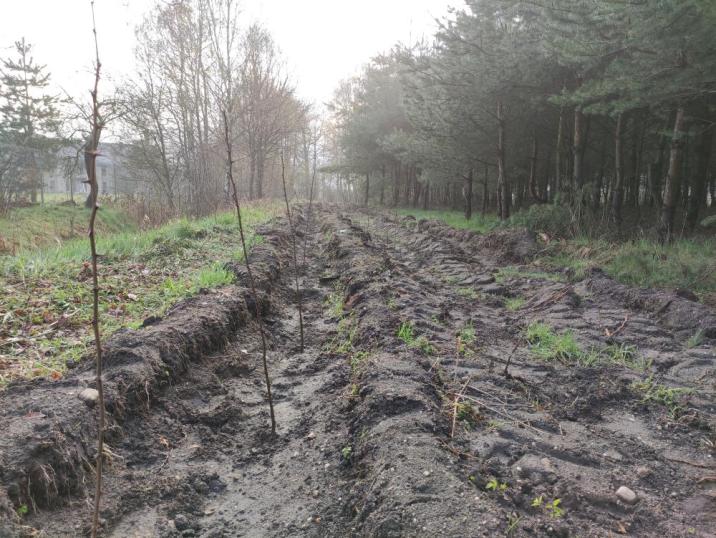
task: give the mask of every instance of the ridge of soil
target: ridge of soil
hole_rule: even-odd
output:
[[[307,239],[307,255],[300,273],[307,348],[298,353],[298,320],[287,222],[279,218],[258,231],[267,239],[251,254],[261,288],[279,435],[270,435],[259,342],[242,266],[233,266],[239,285],[190,299],[139,331],[126,331],[107,342],[106,372],[110,426],[102,516],[103,535],[116,537],[341,536],[713,536],[716,525],[716,385],[716,315],[712,309],[671,292],[628,288],[595,271],[579,284],[522,275],[494,278],[507,263],[525,263],[538,249],[528,232],[504,230],[484,237],[437,223],[317,205],[310,220],[304,206],[295,213],[301,241]],[[25,536],[41,529],[47,536],[80,536],[88,533],[96,413],[77,398],[78,391],[93,384],[90,363],[63,380],[16,383],[0,395],[0,536]],[[612,363],[585,365],[541,361],[532,354],[523,332],[533,320],[548,324],[557,332],[570,330],[583,349],[634,345],[651,372]],[[692,391],[671,393],[677,410],[639,388],[646,382]],[[637,493],[637,503],[627,504],[614,494],[623,485]],[[516,311],[506,307],[507,297],[524,300]],[[398,338],[399,327],[411,327],[411,337]],[[21,522],[16,510],[24,504],[30,509]],[[685,345],[698,329],[701,341]]]

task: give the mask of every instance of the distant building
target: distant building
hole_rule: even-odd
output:
[[[145,191],[147,184],[145,178],[140,177],[134,168],[129,165],[128,153],[131,146],[125,144],[108,143],[99,145],[99,155],[96,160],[97,178],[100,195],[108,195],[135,194]],[[65,147],[58,151],[55,166],[43,174],[44,192],[50,194],[82,195],[89,193],[89,186],[85,182],[87,178],[84,165],[84,154],[80,146],[76,147]]]

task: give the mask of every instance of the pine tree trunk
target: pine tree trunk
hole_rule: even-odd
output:
[[[614,186],[612,190],[612,215],[618,230],[621,230],[622,220],[623,188],[623,154],[622,150],[623,126],[623,115],[621,112],[618,116],[615,132],[615,169]]]
[[[497,158],[498,164],[498,184],[500,192],[500,216],[501,220],[507,220],[510,215],[510,190],[505,168],[505,126],[502,101],[499,100],[497,106],[498,132]]]
[[[697,148],[697,159],[696,170],[692,180],[692,184],[688,204],[686,223],[688,231],[692,233],[697,225],[700,209],[705,205],[706,195],[707,179],[713,144],[713,127],[709,124],[704,130],[700,136]]]
[[[468,174],[465,178],[465,184],[464,191],[465,203],[464,214],[466,220],[470,220],[472,216],[472,209],[473,187],[473,169],[471,168]]]
[[[561,191],[562,183],[562,156],[564,124],[564,112],[563,107],[560,107],[557,135],[555,157],[556,157],[555,168],[555,176],[553,184],[553,191],[552,200],[556,194]]]
[[[544,201],[538,190],[537,179],[537,169],[538,147],[538,143],[536,133],[533,131],[532,140],[532,149],[530,161],[530,168],[528,185],[530,193],[534,201],[539,203]]]
[[[366,179],[364,197],[364,203],[363,205],[367,207],[368,206],[370,191],[370,172],[366,173]]]
[[[576,188],[581,188],[583,185],[583,159],[584,151],[583,147],[584,143],[584,115],[579,107],[576,107],[574,114],[574,128],[573,151],[574,166],[573,167],[573,181]]]
[[[664,186],[664,190],[662,206],[658,230],[659,239],[663,243],[671,241],[673,236],[673,225],[678,195],[681,184],[682,164],[685,140],[685,113],[683,105],[678,107],[676,114],[670,152],[668,171]]]
[[[483,190],[482,205],[481,211],[482,217],[485,217],[487,210],[489,193],[488,190],[489,168],[487,164],[485,164],[484,167]]]

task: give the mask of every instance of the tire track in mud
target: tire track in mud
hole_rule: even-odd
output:
[[[637,536],[713,536],[715,482],[698,480],[713,474],[713,450],[706,443],[713,435],[714,400],[713,313],[678,297],[632,290],[595,273],[577,285],[498,270],[526,259],[530,251],[529,237],[514,231],[481,238],[439,224],[318,206],[309,227],[301,210],[296,213],[298,230],[309,235],[307,263],[301,275],[307,343],[305,353],[298,353],[298,327],[286,224],[280,219],[260,231],[267,240],[254,254],[264,264],[265,322],[270,338],[269,365],[275,391],[278,437],[270,437],[255,327],[244,314],[222,329],[224,339],[193,340],[182,327],[193,325],[199,310],[179,307],[178,323],[146,329],[148,335],[183,334],[187,349],[167,346],[155,356],[134,347],[131,361],[134,387],[116,408],[103,513],[106,537],[347,536],[608,536],[621,533]],[[659,376],[673,385],[696,389],[681,420],[671,420],[659,406],[644,403],[631,384],[645,375],[620,366],[579,367],[544,363],[531,356],[522,331],[532,320],[545,321],[559,330],[571,328],[582,345],[636,344]],[[55,537],[86,534],[89,506],[80,472],[75,487],[62,489],[25,522]],[[90,460],[83,438],[92,439],[93,423],[84,415],[75,429],[58,429]],[[683,341],[697,324],[705,329],[706,341],[695,349],[684,350]],[[634,506],[616,500],[614,492],[621,484],[631,487],[640,498]],[[36,412],[30,394],[46,386],[40,382],[24,387],[21,413]],[[226,298],[238,312],[248,312],[241,289]],[[0,482],[6,488],[13,464],[0,459]],[[47,443],[56,438],[30,426],[25,434]],[[525,304],[515,312],[505,308],[506,297],[522,297]],[[44,420],[50,432],[68,418],[59,413]],[[164,368],[169,372],[167,381],[141,385],[147,371],[161,380]],[[464,394],[458,417],[453,423],[454,394]],[[414,334],[404,342],[396,334],[406,323]],[[75,395],[61,402],[76,411]],[[235,267],[239,283],[244,281],[243,268]],[[215,299],[212,294],[194,301],[206,303]],[[509,359],[509,375],[502,374]]]

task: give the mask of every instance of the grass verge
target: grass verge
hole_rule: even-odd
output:
[[[105,337],[124,327],[137,327],[149,315],[162,315],[170,306],[202,289],[225,285],[233,282],[233,275],[222,267],[224,262],[242,258],[236,216],[229,212],[197,220],[180,219],[156,229],[142,232],[135,231],[98,235],[100,285],[101,329]],[[13,379],[39,376],[62,377],[68,360],[76,361],[86,355],[91,345],[91,276],[88,242],[84,238],[68,240],[60,246],[21,251],[18,255],[0,258],[0,288],[3,298],[0,302],[0,387]],[[245,205],[242,211],[249,246],[256,244],[255,227],[278,213],[277,205]]]
[[[85,237],[90,210],[83,208],[81,196],[77,196],[79,202],[76,206],[50,202],[45,204],[11,209],[9,213],[0,219],[0,254],[4,253],[14,255],[18,253],[52,245],[59,245],[71,239]],[[137,231],[137,227],[125,213],[109,204],[103,207],[98,216],[97,224],[98,236],[123,232],[132,233]]]
[[[613,242],[602,239],[576,238],[561,240],[552,240],[532,264],[534,271],[524,269],[510,273],[510,268],[503,269],[498,277],[506,278],[520,276],[532,277],[549,278],[547,272],[567,268],[571,269],[571,279],[578,280],[584,278],[590,268],[599,267],[617,281],[625,284],[642,287],[673,289],[680,288],[692,291],[707,303],[716,304],[716,238],[680,239],[668,245],[662,245],[655,241],[644,239],[621,242]],[[483,217],[477,216],[467,222],[459,211],[434,211],[400,210],[399,214],[438,220],[456,228],[471,229],[481,233],[485,233],[501,225],[494,216]],[[564,280],[564,275],[554,275],[553,280]],[[518,220],[509,225],[525,224]]]

